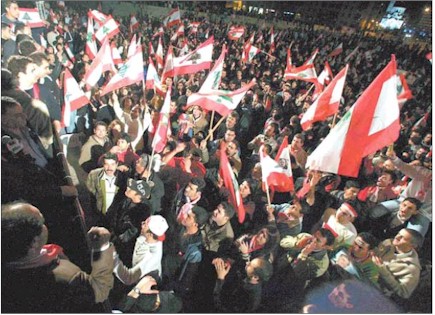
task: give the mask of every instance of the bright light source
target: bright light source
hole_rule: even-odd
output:
[[[431,8],[430,10],[430,7],[426,7],[424,10],[424,12],[430,12]]]

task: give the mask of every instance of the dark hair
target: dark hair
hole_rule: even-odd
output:
[[[36,52],[38,51],[31,53],[29,56],[33,61],[36,65],[40,66],[41,65],[43,61],[45,61],[49,62],[49,60],[46,54],[42,52]]]
[[[296,138],[301,139],[302,142],[305,142],[305,138],[303,134],[299,133],[296,133],[293,138]]]
[[[278,132],[279,134],[279,125],[277,123],[273,122],[269,123],[268,125],[273,127],[274,129],[275,136]]]
[[[128,133],[124,132],[121,132],[119,136],[118,140],[121,139],[125,140],[126,142],[131,143],[131,138]]]
[[[368,244],[370,250],[373,249],[378,246],[379,242],[379,240],[369,232],[362,232],[357,235],[357,236],[362,238],[364,242]]]
[[[102,155],[103,160],[116,160],[114,161],[118,162],[118,157],[117,155],[113,153],[108,152],[104,154],[103,153],[103,157]]]
[[[198,225],[200,227],[204,225],[207,221],[209,217],[209,213],[203,208],[199,206],[192,206],[194,207],[190,210],[195,214],[195,221]]]
[[[349,180],[347,181],[346,181],[344,189],[354,188],[352,187],[360,189],[361,188],[361,184],[360,186],[359,182],[353,180]]]
[[[32,59],[26,56],[17,55],[13,55],[8,58],[7,63],[7,67],[10,72],[11,72],[12,77],[18,78],[18,74],[22,72],[23,73],[25,73],[28,65],[29,64],[33,63]]]
[[[35,237],[41,235],[44,222],[43,217],[39,221],[33,214],[32,216],[29,210],[30,204],[20,201],[7,204],[1,206],[1,233],[2,241],[1,243],[2,261],[9,262],[18,260],[26,256],[33,243]]]
[[[96,121],[94,124],[94,129],[99,126],[103,126],[107,128],[108,127],[106,123],[102,121]]]
[[[421,207],[422,206],[422,202],[419,200],[413,197],[408,197],[406,198],[401,202],[408,201],[414,204],[415,205],[417,210],[419,210]]]
[[[424,238],[423,237],[421,233],[413,229],[409,228],[403,228],[411,235],[411,239],[410,241],[414,249],[418,249],[423,243]]]
[[[225,201],[224,201],[220,203],[223,207],[225,210],[225,215],[230,219],[234,216],[235,212],[235,210],[233,206],[229,203]]]
[[[20,55],[24,56],[28,56],[33,53],[37,51],[37,47],[35,41],[28,39],[24,39],[17,43],[17,49]]]
[[[322,236],[322,237],[326,238],[326,245],[330,246],[331,244],[332,246],[335,240],[335,237],[332,232],[328,229],[324,228],[320,228],[319,231]]]
[[[13,98],[6,96],[2,96],[1,99],[1,114],[4,115],[8,109],[12,108],[18,105],[19,106],[21,106],[18,101],[17,101]]]
[[[198,192],[202,192],[204,189],[206,185],[205,181],[201,178],[197,177],[195,177],[191,179],[190,182],[191,183],[196,186],[197,186],[197,190]]]
[[[258,266],[253,268],[253,272],[259,279],[259,281],[263,282],[268,281],[271,277],[273,273],[273,267],[271,263],[267,260],[263,258],[255,258],[255,259],[251,261],[251,264],[254,260],[258,260]]]
[[[383,169],[382,172],[382,174],[386,174],[390,175],[393,184],[397,181],[398,177],[396,172],[393,170]]]

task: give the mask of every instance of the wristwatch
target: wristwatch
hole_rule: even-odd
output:
[[[136,287],[132,290],[137,294],[140,295],[141,293],[140,289]]]

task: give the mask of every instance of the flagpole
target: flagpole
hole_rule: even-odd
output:
[[[269,187],[266,179],[265,183],[266,191],[268,206],[272,205],[271,204],[271,200],[270,198]]]
[[[213,133],[217,128],[223,121],[226,117],[224,115],[213,128],[214,129],[209,130],[209,134],[208,135],[205,139],[206,141],[211,137]]]
[[[261,52],[265,54],[274,59],[276,59],[276,57],[262,50],[260,50]]]
[[[312,85],[305,94],[298,99],[299,103],[300,101],[304,101],[305,99],[308,95],[312,89],[315,85],[313,83]]]
[[[333,118],[333,123],[332,121],[331,130],[335,125],[336,118],[338,113],[336,113]]]
[[[148,170],[148,172],[149,176],[151,173],[152,163],[155,152],[155,148],[153,146],[151,157],[149,161]],[[148,175],[146,182],[147,181],[148,184],[149,180],[150,176],[149,177]]]
[[[211,131],[213,128],[213,123],[215,114],[215,110],[213,110],[212,113],[210,121],[209,135],[211,133],[212,135]],[[211,136],[211,141],[213,141],[213,139]]]

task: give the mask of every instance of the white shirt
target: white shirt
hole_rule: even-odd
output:
[[[116,187],[115,183],[116,179],[116,176],[109,177],[105,172],[102,178],[104,180],[105,184],[105,190],[106,194],[105,199],[105,203],[106,209],[102,209],[104,214],[105,213],[106,213],[108,208],[110,207],[113,202],[116,192],[117,187]]]

